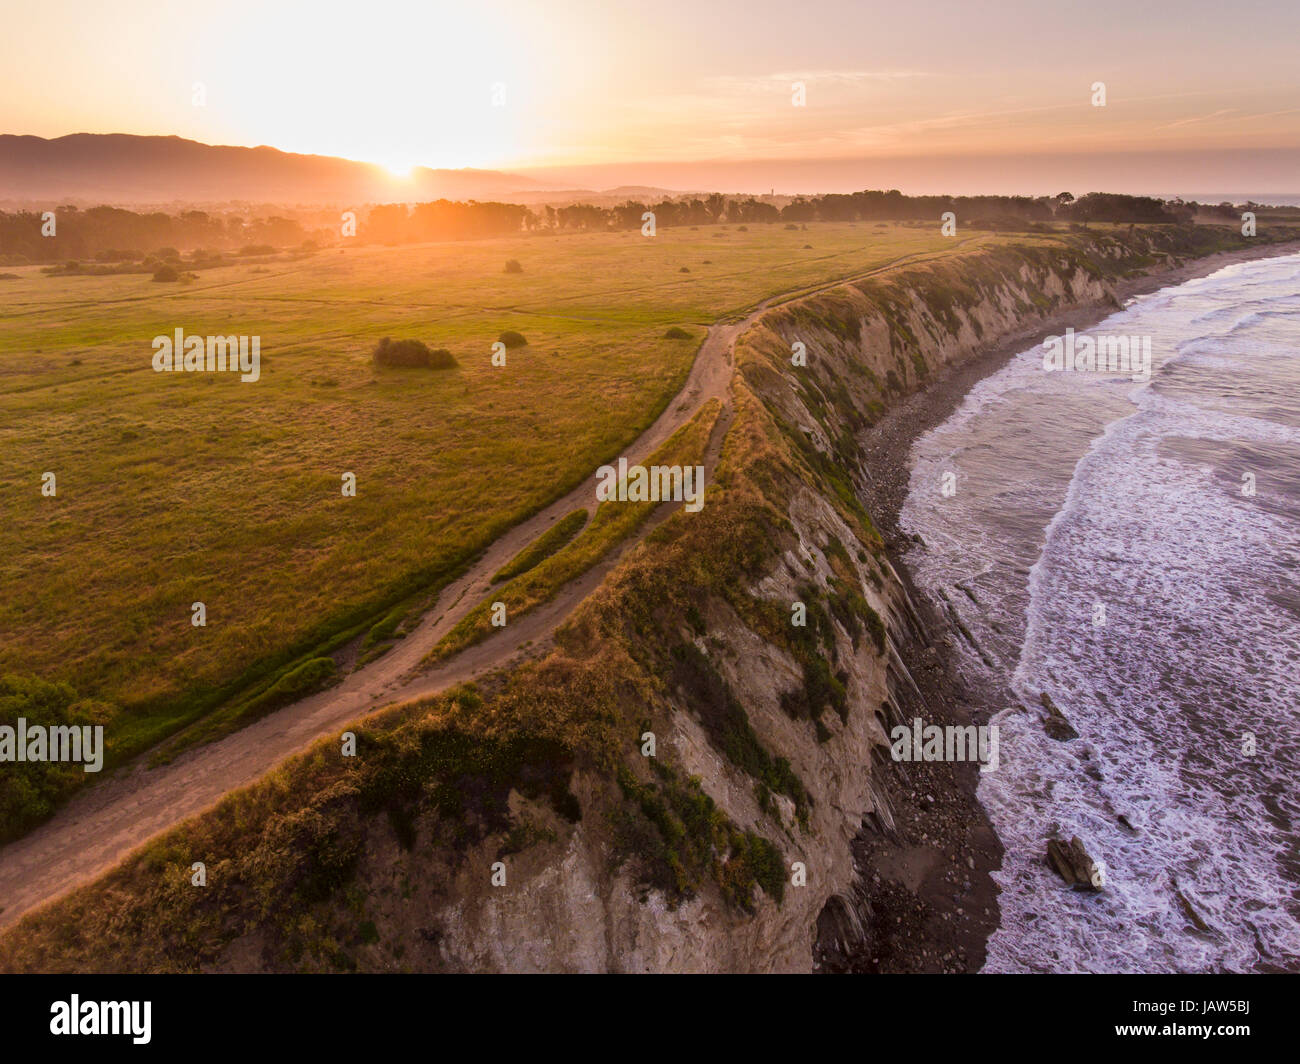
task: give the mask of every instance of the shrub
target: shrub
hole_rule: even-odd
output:
[[[665,339],[692,339],[691,334],[685,330],[675,326],[668,329],[664,335]]]
[[[335,662],[329,656],[309,660],[281,675],[272,686],[249,702],[244,711],[247,716],[260,716],[322,689],[335,681],[337,677]]]
[[[373,352],[373,361],[378,365],[388,367],[446,369],[453,368],[458,365],[457,361],[448,349],[431,349],[422,341],[414,339],[393,340],[387,336],[379,341]]]
[[[502,343],[509,349],[520,347],[527,346],[528,342],[522,334],[514,331],[506,331],[501,333],[498,339]]]
[[[180,280],[180,274],[174,267],[168,264],[163,264],[155,270],[152,279],[156,282],[176,282]]]
[[[518,260],[511,259],[506,261],[504,272],[508,274],[520,274],[524,272],[522,266]]]
[[[57,761],[8,763],[0,776],[0,842],[16,838],[51,814],[62,799],[85,778],[84,765],[80,763]],[[72,688],[65,684],[53,684],[36,677],[5,675],[0,678],[0,724],[15,728],[18,717],[24,718],[29,728],[79,727],[101,723],[102,713],[97,704],[78,700]]]
[[[779,904],[784,899],[785,877],[784,861],[779,851],[769,840],[752,832],[741,833],[733,830],[730,840],[730,850],[726,861],[720,869],[719,884],[727,900],[747,912],[754,912],[753,887],[757,886]]]
[[[399,606],[374,625],[369,631],[362,646],[363,650],[368,649],[378,644],[392,639],[395,635],[398,627],[404,618],[407,611],[407,606]]]
[[[679,273],[689,273],[691,272],[688,267],[684,266],[679,269]]]

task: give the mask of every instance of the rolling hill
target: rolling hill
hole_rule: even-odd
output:
[[[515,194],[544,192],[546,184],[535,179],[492,170],[415,168],[408,177],[396,178],[381,166],[337,157],[295,154],[264,146],[254,148],[210,145],[174,136],[80,133],[47,140],[36,136],[0,135],[0,201],[59,203],[82,201],[118,204],[269,202],[292,204],[352,204],[377,201],[506,198]]]

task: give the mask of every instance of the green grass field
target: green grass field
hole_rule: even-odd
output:
[[[107,716],[110,757],[136,752],[236,694],[372,625],[405,599],[435,589],[504,530],[567,491],[638,436],[680,386],[709,323],[779,292],[823,282],[953,244],[933,228],[862,225],[688,229],[560,236],[414,246],[331,249],[258,268],[242,264],[206,271],[190,284],[156,284],[146,275],[50,278],[29,267],[0,285],[0,558],[0,670],[66,682]],[[235,374],[160,374],[151,370],[152,338],[179,328],[194,334],[260,335],[261,380],[242,384]],[[386,334],[452,350],[460,367],[449,371],[375,369],[369,351]],[[491,366],[491,345],[504,329],[522,332],[530,346],[510,351],[505,369]],[[190,625],[190,606],[206,603],[207,628]],[[345,471],[357,474],[357,497],[340,494]],[[57,497],[40,494],[45,471],[57,475]],[[685,327],[690,340],[664,338],[671,326]],[[522,274],[505,274],[507,259],[520,260]]]

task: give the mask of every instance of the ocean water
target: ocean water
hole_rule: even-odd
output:
[[[1300,255],[1247,262],[1141,298],[1086,333],[1151,338],[1152,373],[1046,372],[1042,346],[1024,352],[975,388],[949,420],[917,441],[901,527],[923,538],[906,558],[921,588],[965,626],[960,664],[967,677],[997,699],[1002,765],[982,777],[979,793],[1007,850],[999,882],[1003,923],[990,942],[986,971],[1205,971],[1300,970]],[[1044,863],[1046,839],[1078,835],[1105,870],[1106,887],[1098,894],[1070,891]],[[1051,739],[1042,726],[1041,694],[1047,693],[1081,736],[1068,743]]]

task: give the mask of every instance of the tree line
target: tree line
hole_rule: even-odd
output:
[[[320,233],[309,232],[299,220],[275,216],[250,218],[239,214],[222,215],[193,210],[170,214],[159,211],[142,213],[103,205],[80,211],[76,206],[59,206],[47,212],[30,211],[0,212],[0,261],[8,265],[86,260],[104,263],[175,257],[180,249],[204,249],[226,251],[297,247]]]
[[[139,213],[107,206],[85,209],[61,207],[54,210],[54,235],[43,235],[51,227],[41,211],[0,212],[0,264],[174,260],[182,249],[246,253],[333,243],[349,236],[367,243],[391,244],[506,236],[523,232],[628,230],[641,228],[646,214],[653,213],[656,227],[825,222],[938,221],[945,212],[953,212],[963,227],[1029,226],[1049,222],[1177,223],[1189,221],[1198,208],[1230,219],[1235,208],[1226,203],[1212,206],[1109,193],[1091,193],[1077,198],[1066,192],[1053,197],[1005,196],[907,196],[897,190],[866,190],[854,193],[796,197],[781,206],[753,196],[681,196],[648,203],[631,200],[610,207],[582,203],[533,209],[512,203],[441,200],[414,204],[383,204],[355,213],[351,232],[344,214],[319,211],[305,220],[279,216],[259,217],[198,211]]]

